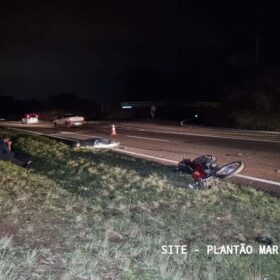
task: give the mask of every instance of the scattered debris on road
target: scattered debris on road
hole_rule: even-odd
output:
[[[114,148],[118,147],[120,143],[114,140],[109,139],[105,138],[90,138],[88,139],[78,141],[80,142],[75,143],[75,148]]]
[[[229,156],[243,156],[243,154],[241,153],[227,153],[224,155]]]

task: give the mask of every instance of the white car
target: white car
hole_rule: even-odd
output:
[[[38,114],[34,113],[29,113],[31,114],[24,114],[24,116],[22,118],[22,123],[25,124],[31,124],[38,123],[39,119],[39,118]]]
[[[65,126],[69,127],[74,126],[81,126],[84,122],[84,117],[75,115],[73,114],[63,114],[65,115],[61,116],[53,121],[54,125],[57,126]]]

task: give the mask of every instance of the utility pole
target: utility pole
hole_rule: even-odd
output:
[[[259,47],[261,36],[258,34],[255,39],[256,41],[256,52],[255,61],[256,67],[258,67],[259,61]]]

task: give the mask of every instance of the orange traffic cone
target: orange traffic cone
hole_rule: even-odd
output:
[[[115,126],[113,123],[112,127],[111,136],[116,136],[117,135]]]

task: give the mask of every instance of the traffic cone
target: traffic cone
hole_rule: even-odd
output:
[[[113,123],[112,127],[111,136],[116,136],[117,135],[115,126]]]

